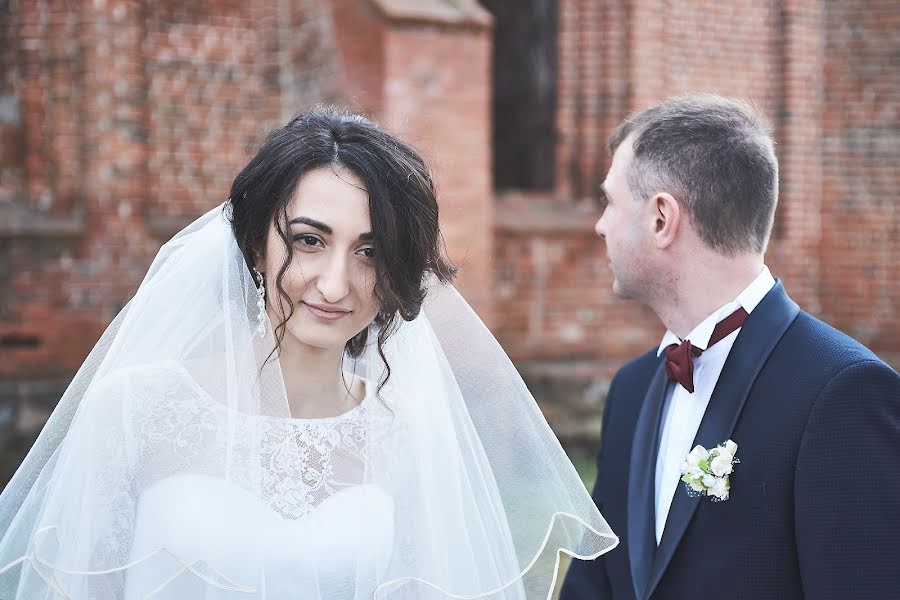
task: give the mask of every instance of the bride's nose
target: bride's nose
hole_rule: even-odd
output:
[[[337,303],[348,295],[350,286],[347,258],[339,253],[331,253],[325,260],[316,282],[316,286],[325,301],[332,303]]]

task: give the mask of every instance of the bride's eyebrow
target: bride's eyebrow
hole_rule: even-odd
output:
[[[312,218],[300,216],[291,220],[288,225],[299,224],[305,224],[320,230],[324,233],[330,235],[333,233],[333,229],[329,226]],[[374,241],[374,234],[371,232],[366,232],[359,235],[358,240],[366,242]]]
[[[317,220],[306,217],[301,216],[293,219],[289,223],[289,225],[298,224],[305,224],[320,230],[324,233],[329,235],[333,233],[333,229],[329,226]]]

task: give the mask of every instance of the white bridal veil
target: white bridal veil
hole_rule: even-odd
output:
[[[451,286],[432,284],[421,316],[401,325],[384,349],[392,375],[376,394],[385,366],[373,346],[357,361],[344,361],[368,381],[365,401],[348,413],[329,419],[291,419],[278,359],[266,360],[275,346],[270,323],[260,337],[256,289],[221,208],[217,206],[163,245],[134,298],[109,326],[69,386],[29,454],[0,498],[0,596],[3,600],[157,598],[304,598],[548,598],[554,586],[559,550],[587,560],[613,548],[617,543],[511,362],[483,324]]]

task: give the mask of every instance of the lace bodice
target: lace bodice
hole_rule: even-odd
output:
[[[167,387],[161,398],[146,399],[145,410],[138,412],[137,439],[144,441],[134,462],[148,484],[165,477],[187,472],[220,476],[237,484],[263,499],[276,512],[286,519],[297,519],[306,515],[327,498],[344,489],[364,482],[369,427],[374,422],[370,414],[371,386],[366,385],[367,393],[361,403],[346,413],[331,418],[303,419],[245,414],[229,409],[214,401],[195,385],[176,384]],[[237,435],[229,435],[230,443],[223,437],[233,428]]]
[[[264,593],[257,586],[250,598],[329,597],[351,585],[365,595],[387,564],[393,543],[394,502],[384,490],[366,481],[366,465],[371,426],[376,422],[379,406],[368,385],[365,399],[352,410],[333,418],[299,419],[247,414],[218,404],[196,384],[175,379],[171,384],[149,386],[156,391],[153,398],[130,397],[144,403],[136,412],[132,440],[143,440],[131,457],[139,487],[135,494],[137,502],[129,533],[133,538],[129,562],[137,563],[128,572],[128,599],[142,597],[172,569],[183,574],[165,586],[158,598],[210,597],[232,598],[228,589],[260,581],[259,569],[263,569]],[[220,574],[238,575],[225,582]]]

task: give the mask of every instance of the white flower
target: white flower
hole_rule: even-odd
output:
[[[689,493],[709,496],[715,501],[728,500],[730,487],[730,476],[734,470],[734,464],[741,462],[735,456],[737,445],[731,439],[709,451],[699,445],[692,450],[681,465],[681,479],[689,488]]]
[[[709,452],[706,449],[699,445],[698,445],[688,454],[688,461],[696,464],[701,460],[706,458],[709,456]]]
[[[735,456],[738,446],[736,443],[729,439],[726,442],[724,446],[725,451],[733,458]]]
[[[733,457],[726,452],[717,455],[710,463],[710,469],[715,476],[720,477],[730,474],[733,470]]]
[[[703,470],[699,466],[695,465],[688,469],[685,473],[690,477],[696,479],[701,479],[705,474]]]
[[[699,482],[699,480],[693,480],[688,484],[695,492],[702,493],[704,492],[706,488],[704,487],[702,483]]]
[[[720,478],[716,478],[714,484],[709,488],[708,493],[713,496],[717,497],[720,500],[726,500],[728,497],[727,480],[724,476]]]

